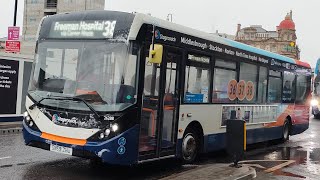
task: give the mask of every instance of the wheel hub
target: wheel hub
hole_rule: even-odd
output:
[[[188,160],[192,159],[196,152],[196,141],[194,137],[193,138],[192,134],[187,134],[189,135],[186,135],[183,141],[182,150],[184,159]]]

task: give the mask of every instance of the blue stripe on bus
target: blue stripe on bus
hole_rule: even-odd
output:
[[[231,46],[237,48],[254,53],[260,54],[268,57],[273,58],[284,61],[290,63],[296,64],[295,60],[294,60],[291,58],[287,57],[277,54],[260,49],[254,47],[241,43],[227,39],[224,40]]]
[[[283,127],[281,125],[280,127],[264,128],[252,129],[248,129],[247,132],[247,144],[251,144],[256,143],[263,142],[271,140],[280,139],[282,136],[283,131]],[[212,134],[204,136],[204,147],[203,152],[207,152],[221,150],[226,148],[226,133],[219,133],[217,134]],[[303,132],[308,129],[309,125],[308,122],[307,124],[303,124],[293,125],[292,128],[291,135],[299,134]],[[181,138],[178,142],[177,153],[178,156],[181,156],[181,148],[182,140]]]
[[[36,141],[42,143],[50,144],[54,144],[66,147],[69,147],[77,150],[90,152],[93,153],[102,159],[102,161],[109,164],[126,165],[136,164],[138,160],[138,141],[140,126],[136,125],[123,133],[117,136],[106,141],[100,143],[94,142],[88,142],[83,146],[68,144],[51,141],[41,138],[41,133],[31,130],[23,121],[23,133],[24,139],[26,144]],[[117,142],[121,138],[125,138],[126,140],[125,144]],[[118,151],[120,148],[121,152]]]
[[[303,132],[309,128],[309,124],[308,123],[306,124],[301,124],[293,125],[291,129],[291,133],[292,135],[299,134]]]

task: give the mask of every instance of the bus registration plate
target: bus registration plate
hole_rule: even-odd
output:
[[[72,155],[72,148],[65,147],[53,144],[51,144],[50,147],[50,151],[51,151],[64,154],[71,155]]]

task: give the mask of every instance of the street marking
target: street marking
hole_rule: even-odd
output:
[[[10,156],[7,157],[0,157],[0,160],[13,158]]]
[[[247,160],[245,161],[241,161],[238,163],[242,163],[255,162],[286,162],[289,160]]]
[[[262,169],[266,169],[267,168],[263,166],[258,164],[242,164],[248,166]]]
[[[296,162],[293,160],[288,160],[288,161],[273,167],[266,170],[264,171],[268,173],[269,173],[285,167],[286,166],[290,165],[291,164]]]

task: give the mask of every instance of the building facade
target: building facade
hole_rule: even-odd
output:
[[[36,34],[40,20],[45,16],[50,15],[61,13],[77,11],[92,10],[103,10],[105,5],[105,0],[24,0],[24,12],[23,23],[22,40],[22,44],[21,53],[25,54],[29,54],[34,52]]]
[[[241,24],[238,24],[237,29],[235,40],[252,46],[279,54],[295,59],[300,59],[300,51],[298,46],[296,43],[297,38],[296,33],[295,24],[292,18],[292,11],[285,16],[285,19],[281,21],[279,25],[277,26],[275,31],[268,31],[264,29],[261,25],[252,25],[249,27],[241,28]]]

